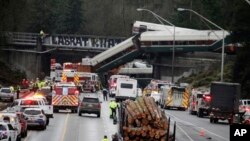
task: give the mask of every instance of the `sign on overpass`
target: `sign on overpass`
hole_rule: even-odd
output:
[[[112,47],[116,45],[124,40],[123,38],[118,38],[95,36],[87,36],[65,35],[52,35],[48,37],[47,37],[45,41],[44,40],[44,45],[58,47],[56,46],[63,47],[69,47],[76,48],[74,47],[81,48],[104,48],[106,49]]]

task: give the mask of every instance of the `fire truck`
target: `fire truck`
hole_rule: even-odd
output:
[[[165,101],[165,108],[168,109],[175,108],[173,109],[185,110],[187,109],[189,104],[189,100],[190,94],[188,88],[184,87],[176,86],[171,86],[168,92],[167,97]]]
[[[94,91],[100,87],[99,78],[97,74],[91,72],[91,68],[90,67],[86,65],[82,65],[81,63],[75,63],[67,62],[63,64],[62,81],[67,82],[74,82],[75,84],[79,86],[79,85],[83,86],[83,90],[88,91]]]
[[[79,92],[76,85],[75,86],[74,82],[59,82],[55,84],[54,89],[52,93],[52,104],[54,108],[54,112],[59,112],[59,110],[71,110],[72,113],[76,113],[78,108],[79,98]]]
[[[152,79],[148,85],[143,89],[143,95],[147,96],[151,96],[151,94],[157,94],[155,93],[159,94],[160,92],[160,90],[161,86],[168,85],[170,85],[170,82],[162,80],[158,80]]]
[[[189,109],[189,113],[191,114],[195,114],[199,117],[208,116],[210,113],[210,105],[211,99],[210,92],[208,91],[201,91],[193,89],[192,92],[190,99]]]

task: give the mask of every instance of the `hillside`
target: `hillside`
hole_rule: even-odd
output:
[[[6,64],[0,61],[0,71],[1,69],[0,78],[0,85],[3,86],[16,85],[20,83],[22,79],[26,77],[24,72],[19,72],[21,71],[14,69],[16,70],[11,70]]]

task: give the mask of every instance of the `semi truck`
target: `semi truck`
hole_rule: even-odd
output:
[[[210,123],[217,123],[219,119],[220,120],[228,120],[229,124],[232,124],[233,120],[235,115],[239,113],[239,101],[241,90],[240,92],[240,87],[241,87],[239,83],[218,82],[217,82],[212,82],[211,85],[210,89],[211,95],[211,100],[210,107],[211,111],[210,116]]]

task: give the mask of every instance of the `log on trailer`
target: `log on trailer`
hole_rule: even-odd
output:
[[[161,111],[159,107],[157,105],[152,97],[140,97],[135,100],[136,101],[128,100],[124,101],[120,103],[119,114],[119,133],[122,137],[124,141],[132,141],[136,140],[141,141],[171,141],[175,140],[175,126],[172,134],[170,134],[170,129],[169,131],[170,125],[170,118],[167,118],[164,111]]]

